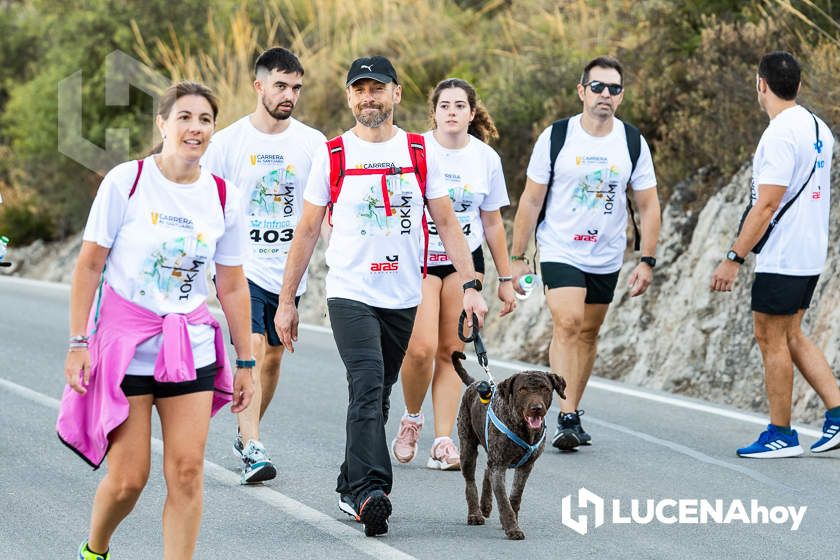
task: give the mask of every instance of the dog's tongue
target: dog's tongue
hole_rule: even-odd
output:
[[[535,429],[540,429],[542,426],[542,417],[538,416],[526,416],[526,420],[530,428]]]

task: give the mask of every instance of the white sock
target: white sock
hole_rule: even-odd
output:
[[[436,437],[433,443],[433,447],[437,445],[445,440],[450,440],[452,439],[448,436],[445,436],[441,437]]]
[[[407,409],[406,409],[403,416],[404,419],[408,419],[414,422],[419,423],[423,423],[423,416],[422,411],[415,414],[409,413]]]

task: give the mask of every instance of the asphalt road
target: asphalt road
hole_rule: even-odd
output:
[[[391,530],[386,537],[370,539],[336,507],[335,480],[342,453],[346,390],[344,372],[329,331],[318,327],[302,329],[298,351],[284,359],[284,370],[276,398],[263,423],[263,441],[278,466],[279,478],[259,487],[239,487],[236,461],[230,448],[236,424],[228,409],[213,418],[206,456],[205,509],[196,559],[256,558],[415,558],[437,560],[444,558],[573,558],[830,558],[840,549],[840,452],[782,460],[748,460],[736,458],[734,449],[753,440],[766,420],[744,412],[594,378],[584,400],[584,425],[593,437],[593,445],[565,455],[550,448],[540,458],[527,485],[519,520],[527,539],[506,541],[496,513],[481,527],[467,526],[463,479],[458,472],[429,471],[423,466],[434,435],[427,428],[422,435],[420,456],[411,466],[396,465]],[[92,497],[103,472],[92,470],[58,442],[54,429],[58,403],[63,387],[62,365],[67,337],[67,286],[0,277],[0,544],[4,559],[71,559],[86,534]],[[152,477],[135,510],[121,526],[112,541],[112,559],[153,559],[162,557],[160,515],[165,495],[159,442],[153,445]],[[598,524],[597,506],[578,507],[581,487],[604,500],[603,523]],[[502,378],[525,365],[492,363],[494,374]],[[814,442],[819,427],[799,427],[803,447]],[[563,497],[567,496],[569,525],[579,525],[577,532],[563,523]],[[403,405],[397,388],[392,407],[397,416]],[[789,508],[802,517],[795,531]],[[393,418],[388,427],[389,439],[395,433],[397,421]],[[636,499],[638,521],[628,522]]]

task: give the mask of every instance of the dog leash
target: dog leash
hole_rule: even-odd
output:
[[[488,404],[494,391],[495,381],[489,369],[489,362],[486,349],[479,333],[479,325],[477,315],[473,314],[473,320],[472,333],[468,337],[464,332],[465,323],[467,316],[466,311],[462,311],[459,319],[458,336],[465,343],[473,342],[476,356],[478,362],[482,367],[489,381],[482,380],[478,382],[476,386],[480,399],[483,404]]]

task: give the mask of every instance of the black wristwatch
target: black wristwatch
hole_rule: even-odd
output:
[[[465,292],[469,289],[474,289],[479,292],[482,290],[482,282],[478,279],[474,279],[462,285]]]
[[[655,268],[656,264],[656,260],[654,257],[650,256],[643,256],[640,258],[640,262],[644,263],[650,266],[651,268]]]
[[[727,252],[726,257],[727,259],[736,263],[740,265],[744,264],[745,260],[744,258],[739,256],[734,250],[731,250]]]

